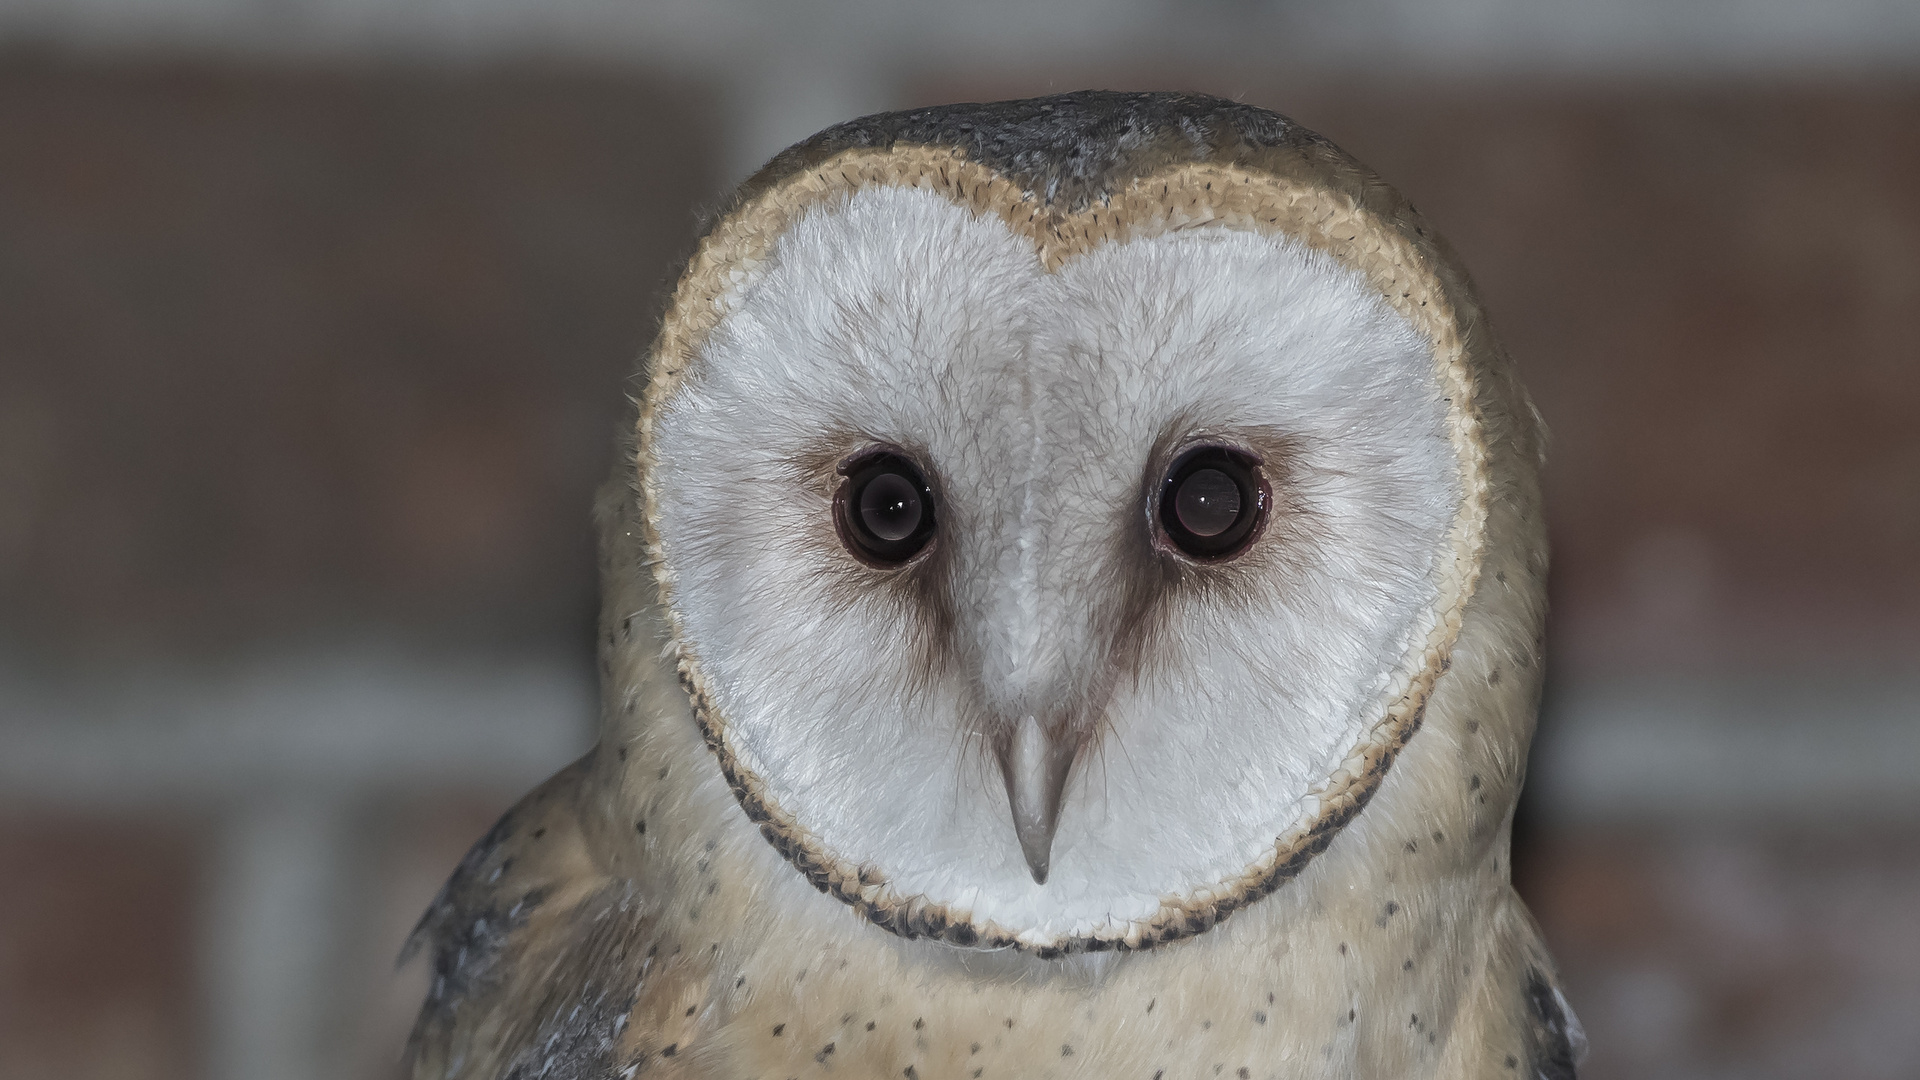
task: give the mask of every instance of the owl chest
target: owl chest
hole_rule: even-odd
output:
[[[759,975],[776,981],[743,994],[707,1038],[705,1052],[687,1059],[685,1076],[850,1077],[986,1080],[993,1077],[1273,1080],[1360,1075],[1438,1075],[1454,1018],[1452,1005],[1423,1017],[1408,1011],[1401,994],[1338,978],[1303,983],[1296,972],[1250,957],[1245,965],[1142,965],[1142,971],[1064,980],[1078,985],[1037,985],[1033,979],[933,975],[904,966],[827,963]]]

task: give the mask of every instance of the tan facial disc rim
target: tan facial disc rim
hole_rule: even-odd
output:
[[[997,172],[942,146],[847,150],[774,186],[720,222],[706,237],[680,280],[650,359],[651,378],[640,415],[637,462],[642,498],[642,530],[673,632],[678,674],[705,736],[741,805],[771,844],[812,882],[895,934],[938,938],[962,946],[1026,948],[1045,956],[1106,949],[1138,949],[1196,934],[1295,876],[1368,801],[1398,753],[1416,731],[1435,682],[1444,671],[1480,570],[1489,502],[1486,457],[1465,348],[1447,292],[1404,235],[1340,192],[1236,165],[1186,164],[1135,180],[1100,204],[1075,214],[1050,208]],[[1049,272],[1096,246],[1201,226],[1238,228],[1291,237],[1360,271],[1429,341],[1448,406],[1447,429],[1459,463],[1462,495],[1438,572],[1438,599],[1383,695],[1379,721],[1361,737],[1337,770],[1309,795],[1296,822],[1276,838],[1272,850],[1237,875],[1186,895],[1164,898],[1152,918],[1099,927],[1089,935],[1043,941],[920,896],[899,896],[881,870],[849,864],[830,852],[766,795],[759,777],[741,761],[673,604],[674,573],[657,527],[659,495],[651,466],[654,417],[680,384],[706,335],[723,315],[729,293],[754,274],[778,240],[805,212],[869,185],[911,186],[936,191],[978,214],[993,214],[1031,242]]]

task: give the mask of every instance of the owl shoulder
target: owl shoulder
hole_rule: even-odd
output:
[[[645,948],[653,934],[629,883],[610,873],[593,856],[584,818],[591,754],[556,774],[511,809],[466,854],[409,937],[401,963],[424,953],[430,985],[410,1040],[408,1055],[414,1080],[532,1076],[561,1080],[604,1076],[634,1055],[641,1032],[629,1030],[629,1019],[648,1004]]]
[[[1586,1036],[1565,995],[1539,929],[1519,897],[1508,888],[1497,898],[1491,916],[1489,946],[1477,970],[1468,969],[1478,987],[1469,997],[1451,1050],[1457,1060],[1452,1076],[1518,1076],[1549,1080],[1577,1080],[1577,1068],[1587,1052]]]

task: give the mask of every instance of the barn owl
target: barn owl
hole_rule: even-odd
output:
[[[1092,92],[878,115],[831,128],[777,156],[734,195],[685,266],[651,351],[637,425],[596,511],[603,535],[602,728],[592,751],[529,795],[469,852],[414,934],[433,976],[410,1049],[415,1078],[1032,1078],[1571,1077],[1584,1043],[1533,922],[1509,884],[1509,833],[1540,688],[1545,552],[1538,486],[1539,424],[1454,257],[1403,198],[1327,141],[1278,115],[1213,97]]]

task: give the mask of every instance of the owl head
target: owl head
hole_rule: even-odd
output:
[[[1532,415],[1488,337],[1465,279],[1407,203],[1326,141],[1271,113],[1219,99],[1178,95],[1085,93],[876,116],[830,129],[781,155],[747,183],[708,232],[678,285],[654,349],[639,428],[637,516],[691,710],[740,805],[798,872],[885,929],[965,945],[1059,952],[1147,946],[1199,932],[1298,875],[1365,808],[1416,731],[1474,620],[1487,553],[1540,542],[1493,510],[1503,489],[1532,489]]]

